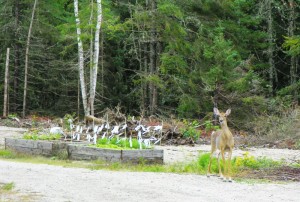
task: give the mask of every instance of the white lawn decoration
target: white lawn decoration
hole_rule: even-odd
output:
[[[129,140],[129,145],[131,149],[132,147],[132,137],[130,135]]]
[[[98,128],[97,133],[98,134],[103,130],[104,126],[104,124],[103,124]]]
[[[109,123],[106,123],[105,127],[108,131],[110,128],[110,127]]]
[[[82,133],[83,129],[83,127],[79,125],[78,126],[77,124],[76,129],[72,136],[72,139],[75,140],[75,139],[80,140],[80,134]]]
[[[50,134],[59,134],[64,136],[66,140],[66,135],[64,133],[63,129],[60,127],[52,127],[50,130]]]
[[[104,132],[101,139],[104,139],[107,133],[108,132]]]
[[[155,141],[158,139],[152,136],[150,138],[146,139],[143,140],[144,144],[145,144],[146,148],[150,148],[151,146],[151,141]]]
[[[100,126],[94,126],[93,129],[93,136],[90,135],[92,134],[88,134],[89,128],[88,128],[86,132],[87,134],[87,139],[89,143],[92,139],[93,141],[94,145],[96,140],[94,139],[97,139],[97,135],[98,127]]]
[[[111,136],[110,134],[109,139],[112,139],[115,135],[119,133],[119,126],[114,126],[112,131],[111,129]]]

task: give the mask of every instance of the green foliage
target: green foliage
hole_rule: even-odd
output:
[[[71,114],[65,114],[65,116],[63,118],[63,128],[67,130],[67,131],[71,131],[70,124],[70,120],[72,124],[73,122],[74,121],[76,117],[76,113],[75,112]]]
[[[223,28],[220,24],[216,29],[217,35],[213,37],[211,44],[207,44],[204,48],[204,57],[207,61],[210,67],[206,74],[203,78],[205,82],[214,88],[216,83],[221,83],[225,84],[229,82],[236,77],[236,73],[232,70],[238,65],[240,61],[240,57],[238,53],[234,48],[232,42],[224,38]]]
[[[264,107],[265,109],[266,111],[266,108],[265,108],[267,103],[266,104],[266,99],[264,97],[260,96],[252,96],[250,97],[246,97],[242,99],[242,102],[247,105],[250,106],[263,106],[262,110]]]
[[[132,147],[130,147],[130,143],[128,137],[125,141],[125,139],[119,139],[115,137],[110,139],[109,138],[105,138],[99,139],[97,140],[97,144],[94,146],[101,148],[118,149],[140,149],[140,145],[137,139],[133,138],[132,141]],[[146,147],[144,143],[142,143],[142,149],[146,149]]]
[[[12,113],[8,115],[8,118],[13,119],[14,118],[18,118],[17,114],[16,113]]]
[[[288,54],[291,55],[295,56],[300,55],[300,34],[299,36],[285,37],[285,42],[283,43],[283,47],[287,49]]]
[[[24,133],[23,138],[23,139],[32,140],[60,140],[61,138],[61,134],[47,134],[42,132],[38,130],[34,130],[29,132]]]
[[[242,157],[236,157],[231,160],[231,164],[233,175],[240,172],[245,169],[255,170],[259,169],[270,168],[278,167],[283,165],[283,162],[277,161],[264,157],[258,158],[253,157],[255,156],[248,155],[250,154],[246,151]],[[206,173],[207,171],[210,158],[210,154],[208,153],[204,153],[206,154],[201,154],[198,159],[198,166],[202,173]],[[218,167],[218,163],[217,158],[213,157],[211,166],[211,170],[214,174],[219,172]],[[221,161],[221,167],[223,170],[223,161]]]
[[[184,59],[182,55],[174,55],[169,53],[165,53],[161,55],[161,67],[160,69],[161,73],[166,74],[185,75],[186,73],[187,67],[188,65]]]
[[[14,158],[15,156],[15,154],[9,150],[4,150],[0,149],[0,157],[3,158]]]
[[[162,0],[164,1],[160,1],[157,7],[159,8],[157,8],[159,12],[159,13],[164,15],[167,16],[173,16],[179,19],[183,19],[184,16],[181,10],[176,4],[172,3],[172,1],[168,0]]]
[[[221,126],[217,126],[213,125],[214,124],[210,121],[208,120],[204,122],[205,130],[206,132],[214,130],[218,130],[220,127]]]
[[[236,169],[245,169],[245,168],[249,169],[253,169],[272,168],[282,165],[282,162],[276,161],[273,160],[265,157],[259,158],[256,159],[254,156],[249,155],[249,153],[247,152],[245,153],[244,153],[243,157],[237,157],[233,160],[233,164]]]
[[[199,106],[196,99],[188,96],[189,95],[184,95],[180,97],[180,99],[179,104],[177,109],[179,117],[192,117],[198,113],[199,111]]]
[[[197,163],[198,163],[199,167],[199,169],[203,172],[201,173],[205,173],[207,172],[210,159],[210,154],[208,153],[203,154],[199,155]],[[218,169],[217,160],[218,159],[214,158],[213,157],[211,167],[211,171],[215,173],[218,173]]]
[[[12,181],[11,183],[7,183],[0,187],[0,189],[6,191],[10,191],[14,189],[15,185]]]
[[[198,121],[194,120],[195,121],[190,122],[187,120],[183,120],[183,122],[185,126],[184,128],[181,128],[181,133],[182,133],[184,138],[191,138],[195,141],[199,139],[201,132],[202,131],[195,129],[200,125]]]
[[[268,116],[274,107],[274,100],[278,95],[286,107],[289,102],[299,99],[292,93],[299,91],[299,83],[290,85],[291,71],[291,56],[299,56],[299,16],[295,15],[294,36],[282,37],[292,34],[287,31],[290,22],[288,18],[290,11],[281,1],[274,1],[274,8],[272,9],[275,56],[273,57],[278,80],[274,79],[274,94],[268,94],[269,75],[268,36],[266,18],[266,6],[261,1],[233,0],[229,1],[189,0],[166,0],[152,1],[156,4],[154,9],[143,1],[116,1],[102,0],[103,22],[101,28],[101,48],[100,55],[101,65],[97,87],[95,111],[100,112],[106,107],[114,106],[120,103],[128,114],[136,115],[141,113],[140,109],[145,110],[145,114],[149,114],[149,105],[152,95],[149,91],[149,84],[153,84],[157,89],[157,113],[170,114],[184,118],[193,118],[205,115],[212,107],[211,96],[219,96],[218,104],[222,106],[225,101],[242,113],[235,113],[232,119],[240,127],[253,123],[256,117],[268,111]],[[33,27],[29,59],[28,111],[34,114],[48,114],[62,116],[67,113],[74,118],[72,112],[78,108],[78,84],[76,30],[73,5],[72,1],[56,1],[46,0],[39,3]],[[0,8],[1,45],[0,50],[0,68],[4,73],[6,48],[11,47],[11,57],[16,61],[10,69],[11,81],[16,85],[11,85],[10,111],[14,114],[20,114],[22,102],[23,71],[26,41],[32,7],[32,1],[1,1]],[[85,54],[85,68],[90,66],[90,40],[94,39],[96,19],[96,4],[89,1],[80,1],[78,6]],[[149,71],[150,56],[149,45],[155,43],[155,68],[153,73]],[[15,14],[17,2],[19,3],[19,15]],[[139,106],[143,99],[146,99],[143,107]],[[2,120],[6,123],[12,125],[11,120]],[[294,11],[300,10],[298,3]],[[285,51],[279,50],[278,47],[283,47]],[[89,19],[93,10],[93,19]],[[253,60],[247,60],[253,54]],[[33,120],[34,127],[37,122]],[[257,112],[248,116],[253,111]],[[85,73],[88,75],[88,67]],[[275,114],[280,110],[274,110]]]

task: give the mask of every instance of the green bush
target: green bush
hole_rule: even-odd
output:
[[[202,131],[195,129],[200,125],[198,121],[195,120],[191,122],[191,123],[186,120],[183,120],[183,122],[185,126],[185,127],[181,129],[181,133],[182,133],[184,138],[191,138],[195,141],[199,139],[201,132]]]

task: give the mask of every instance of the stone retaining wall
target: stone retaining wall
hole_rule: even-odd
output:
[[[94,160],[98,159],[103,160],[110,162],[125,162],[136,163],[143,162],[151,164],[155,163],[158,164],[163,164],[163,150],[143,149],[145,150],[124,150],[108,149],[104,149],[93,147],[88,147],[87,144],[81,143],[69,143],[57,141],[43,141],[29,140],[19,139],[5,138],[5,149],[10,149],[21,153],[25,153],[33,155],[54,156],[60,154],[58,153],[66,152],[69,159],[76,160]]]

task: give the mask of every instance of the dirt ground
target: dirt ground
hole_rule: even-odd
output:
[[[13,162],[0,160],[0,183],[9,183],[14,182],[16,194],[4,194],[0,192],[0,201],[43,201],[47,202],[84,201],[137,201],[141,202],[146,201],[233,201],[257,201],[258,198],[261,201],[299,201],[300,195],[300,182],[288,183],[252,184],[232,182],[234,183],[226,183],[215,177],[209,178],[197,175],[184,175],[164,173],[122,172],[113,171],[93,170],[74,168],[67,168],[56,166]],[[165,153],[164,163],[172,163],[178,161],[189,161],[195,159],[200,151],[209,151],[210,147],[206,145],[192,147],[186,146],[157,146],[157,148],[163,148]],[[267,156],[277,160],[284,159],[288,162],[300,161],[300,150],[255,148],[246,149],[250,155],[259,156]],[[16,137],[21,136],[25,129],[0,127],[0,148],[3,147],[4,137]],[[246,151],[235,149],[233,155],[243,155]]]

